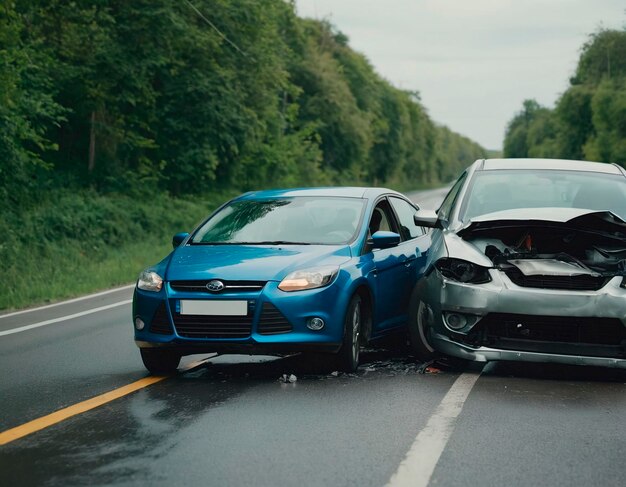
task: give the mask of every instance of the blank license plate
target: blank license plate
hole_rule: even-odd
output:
[[[237,300],[219,301],[189,300],[180,300],[180,315],[209,315],[232,316],[244,316],[248,314],[248,308],[247,301],[235,301]]]

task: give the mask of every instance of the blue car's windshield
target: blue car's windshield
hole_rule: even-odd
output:
[[[576,208],[594,210],[609,210],[626,220],[626,179],[622,176],[580,171],[546,170],[496,170],[476,172],[462,207],[460,217],[461,221],[467,221],[474,217],[503,210],[523,208],[544,208],[553,207]]]
[[[355,198],[327,197],[292,197],[287,198],[236,201],[223,208],[203,225],[195,234],[191,240],[191,244],[346,244],[355,238],[366,200]]]

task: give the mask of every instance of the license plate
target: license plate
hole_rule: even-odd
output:
[[[247,301],[225,300],[220,301],[220,300],[211,301],[205,300],[180,300],[180,315],[208,315],[231,316],[244,316],[248,314],[248,306]]]

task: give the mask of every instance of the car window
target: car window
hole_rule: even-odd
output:
[[[389,231],[399,233],[397,226],[393,218],[392,211],[386,199],[380,201],[373,210],[369,223],[369,234],[371,235],[378,231]]]
[[[422,227],[416,225],[413,218],[417,210],[417,209],[405,200],[397,197],[390,197],[389,200],[398,217],[400,225],[400,233],[403,240],[409,240],[420,236],[424,234],[424,231]]]
[[[456,182],[448,193],[437,212],[440,219],[443,220],[448,220],[453,206],[460,190],[461,189],[466,177],[466,173],[463,173]]]

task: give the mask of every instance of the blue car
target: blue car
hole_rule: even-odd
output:
[[[183,355],[208,352],[250,354],[275,354],[301,352],[327,353],[334,367],[351,372],[358,367],[360,346],[371,340],[404,329],[407,323],[410,293],[424,269],[430,238],[426,230],[413,222],[417,207],[401,194],[387,189],[345,187],[274,190],[247,193],[224,204],[192,232],[174,235],[174,250],[161,262],[143,271],[138,279],[133,299],[133,321],[136,341],[144,364],[151,373],[160,374],[175,371]]]

